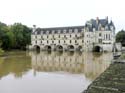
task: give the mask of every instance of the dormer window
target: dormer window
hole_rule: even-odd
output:
[[[43,34],[43,31],[41,31],[41,34]]]
[[[34,33],[37,35],[37,32]]]
[[[49,34],[49,31],[47,29],[47,34]]]
[[[69,29],[69,33],[72,33],[72,29]]]
[[[115,30],[114,29],[113,26],[110,26],[111,31]]]
[[[108,26],[105,26],[105,30],[108,31]]]
[[[95,28],[93,28],[93,31],[95,31]]]
[[[66,33],[66,29],[64,29],[63,32]]]
[[[78,29],[75,29],[75,33],[78,33]]]
[[[100,32],[101,30],[101,26],[102,28],[101,24],[99,24],[98,29]]]
[[[52,30],[52,34],[56,33],[55,32],[55,30]]]
[[[58,34],[62,33],[61,32],[61,30],[58,30]]]

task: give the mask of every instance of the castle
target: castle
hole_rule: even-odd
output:
[[[105,19],[100,19],[97,17],[96,19],[92,19],[86,22],[84,26],[78,26],[64,27],[46,28],[36,28],[36,26],[34,26],[31,36],[31,44],[29,47],[29,49],[33,50],[36,49],[42,50],[46,50],[67,51],[77,51],[75,50],[82,51],[99,51],[97,52],[104,51],[112,51],[113,49],[114,44],[115,40],[115,27],[113,22],[112,21],[111,19],[110,23],[107,16]]]

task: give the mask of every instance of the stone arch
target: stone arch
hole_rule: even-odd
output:
[[[82,46],[80,44],[77,49],[79,50],[77,51],[82,51]]]
[[[47,45],[43,48],[46,50],[51,51],[52,49],[53,48],[49,45]]]
[[[69,51],[74,51],[75,49],[76,48],[72,45],[69,45],[68,48]]]
[[[94,46],[93,51],[96,52],[102,52],[102,48],[99,46]]]
[[[61,45],[57,45],[56,48],[56,50],[61,51],[63,51],[63,46]]]
[[[39,51],[40,51],[40,46],[38,45],[34,45],[33,49],[34,47],[34,50]]]

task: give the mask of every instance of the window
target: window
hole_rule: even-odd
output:
[[[54,43],[54,41],[51,42]]]
[[[75,43],[77,43],[77,40],[75,40]]]
[[[66,38],[66,35],[64,35],[64,38]]]
[[[64,29],[63,32],[66,33],[66,29]]]
[[[59,37],[60,39],[60,35],[59,33]]]
[[[41,34],[43,34],[43,31],[41,31]]]
[[[60,44],[60,39],[59,42]]]
[[[70,37],[71,39],[71,34]]]
[[[34,42],[37,44],[37,41]]]
[[[64,42],[65,44],[65,39]]]
[[[42,40],[41,43],[42,45]]]
[[[69,33],[72,33],[72,29],[69,29]]]
[[[101,37],[101,33],[99,33],[100,38]]]
[[[44,36],[41,36],[41,40],[43,37]]]
[[[84,43],[84,40],[82,40],[82,43]]]
[[[78,31],[78,29],[75,29],[75,33],[79,32]]]
[[[48,41],[47,39],[47,43],[48,45]]]
[[[34,37],[37,39],[37,36]]]
[[[62,33],[61,32],[61,30],[58,30],[58,34]]]
[[[110,33],[109,35],[109,40],[111,40]]]
[[[74,36],[77,38],[77,35]]]
[[[71,39],[70,42],[71,44]]]
[[[106,41],[108,37],[106,33]]]
[[[56,33],[55,32],[55,30],[52,30],[52,34]]]
[[[49,34],[49,31],[47,31],[47,34]]]
[[[102,43],[102,39],[99,39],[98,42],[101,43]]]
[[[48,39],[48,34],[47,37]]]

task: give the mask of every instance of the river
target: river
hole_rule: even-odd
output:
[[[6,52],[6,56],[0,57],[0,93],[80,93],[86,89],[90,83],[102,73],[107,68],[108,68],[111,62],[112,58],[112,53],[105,53],[77,52],[39,52],[41,53],[34,52],[14,51],[10,52]]]

